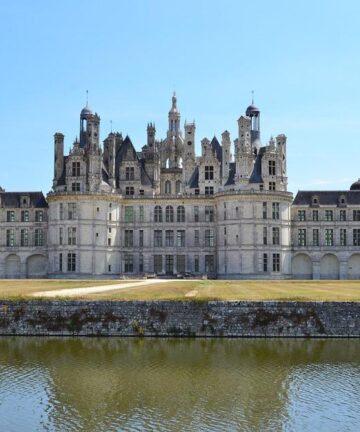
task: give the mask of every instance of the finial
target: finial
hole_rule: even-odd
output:
[[[254,90],[251,91],[252,95],[252,106],[254,103]]]
[[[113,132],[112,125],[112,120],[110,120],[111,132],[112,133]]]
[[[88,90],[86,90],[86,108],[88,105]]]

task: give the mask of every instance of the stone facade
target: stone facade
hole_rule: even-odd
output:
[[[147,143],[137,152],[129,137],[112,131],[100,146],[100,117],[87,106],[80,113],[79,139],[75,140],[68,155],[64,155],[64,134],[54,134],[54,167],[53,190],[45,200],[41,193],[34,193],[40,199],[26,203],[25,195],[30,197],[32,193],[10,193],[0,190],[0,277],[117,277],[122,274],[133,276],[149,273],[161,275],[189,274],[223,278],[360,278],[360,270],[360,216],[360,186],[353,185],[352,190],[344,192],[300,192],[292,204],[292,194],[287,191],[286,138],[282,133],[262,146],[260,134],[260,111],[253,103],[238,120],[238,133],[233,143],[226,129],[219,138],[202,138],[200,157],[195,152],[196,123],[186,123],[181,129],[181,116],[174,93],[168,115],[168,130],[165,139],[157,139],[155,123],[147,124]],[[29,205],[30,219],[23,220],[23,207]],[[29,241],[24,241],[24,230],[28,230]],[[312,219],[316,206],[319,220]],[[43,215],[41,221],[35,219],[40,210]],[[314,237],[317,228],[319,237],[317,244]],[[330,208],[334,213],[328,221]]]

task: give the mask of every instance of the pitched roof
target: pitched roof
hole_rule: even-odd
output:
[[[263,183],[262,174],[261,175],[262,165],[262,158],[266,150],[266,148],[262,146],[259,150],[258,154],[257,154],[254,166],[253,171],[250,177],[249,183]]]
[[[42,192],[0,192],[1,202],[1,207],[6,208],[21,208],[21,197],[28,196],[30,199],[30,203],[29,207],[36,208],[47,208],[48,206],[47,202]]]
[[[217,158],[221,163],[222,160],[222,148],[216,137],[217,136],[214,136],[210,144]]]
[[[192,188],[198,188],[199,186],[199,168],[200,167],[196,166],[193,173],[190,178],[189,183],[189,187]]]
[[[122,143],[119,148],[116,155],[116,164],[117,164],[123,161],[127,155],[131,155],[129,156],[134,160],[138,160],[137,152],[136,151],[128,135],[127,135]]]
[[[234,185],[235,183],[236,164],[235,162],[231,162],[229,165],[229,176],[225,184],[225,186]]]
[[[360,205],[360,191],[355,190],[353,191],[345,190],[347,191],[299,191],[296,196],[293,202],[293,205],[310,205],[312,202],[312,197],[316,196],[318,199],[318,205],[339,205],[340,196],[346,197],[345,198],[346,203],[350,205],[355,204]]]

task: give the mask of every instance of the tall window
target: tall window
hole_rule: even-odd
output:
[[[184,206],[178,206],[177,209],[177,222],[181,223],[185,222],[185,210]]]
[[[181,181],[179,180],[177,180],[175,186],[176,190],[176,194],[179,194],[181,191]]]
[[[267,219],[267,202],[263,202],[263,219]]]
[[[165,194],[171,194],[171,184],[170,180],[166,180],[165,183]]]
[[[63,203],[60,203],[59,206],[59,219],[62,220],[64,219],[64,207]]]
[[[37,210],[35,213],[35,222],[43,222],[43,211],[41,210]]]
[[[67,271],[70,272],[75,272],[76,270],[76,254],[74,253],[68,253],[67,260]]]
[[[214,222],[214,211],[213,207],[209,206],[205,206],[205,221],[208,222]]]
[[[279,245],[280,243],[280,231],[278,227],[273,227],[272,230],[272,235],[273,245]]]
[[[269,190],[271,191],[275,191],[276,189],[276,183],[274,182],[269,182]]]
[[[353,221],[360,221],[360,210],[353,210]]]
[[[279,219],[280,215],[280,204],[278,202],[274,202],[273,204],[272,202],[272,218],[276,220]]]
[[[205,255],[205,271],[206,273],[210,273],[214,272],[215,268],[214,263],[214,256],[212,255]]]
[[[133,230],[125,230],[124,243],[124,247],[133,247]]]
[[[165,270],[167,274],[172,274],[174,270],[174,257],[171,255],[166,255],[165,258]]]
[[[325,210],[325,221],[333,221],[333,210]]]
[[[29,212],[28,210],[25,210],[21,211],[21,222],[29,222]]]
[[[205,166],[205,180],[213,180],[214,178],[214,167],[212,166]]]
[[[154,230],[154,247],[162,247],[162,230]]]
[[[185,255],[177,255],[176,260],[176,267],[177,273],[181,273],[179,274],[185,273]]]
[[[59,245],[62,245],[63,243],[63,229],[61,226],[59,229]]]
[[[333,229],[325,229],[325,245],[328,246],[333,246],[334,244],[333,233]]]
[[[199,255],[195,255],[194,258],[194,272],[197,273],[200,271],[199,260]]]
[[[347,244],[347,233],[346,229],[340,229],[340,245],[342,246],[346,246]]]
[[[154,222],[162,222],[162,210],[161,206],[157,206],[159,205],[155,206],[154,211]]]
[[[21,229],[20,235],[21,233],[20,243],[22,247],[26,247],[29,246],[28,237],[28,230],[26,229]]]
[[[172,230],[166,230],[166,247],[173,247],[174,245],[174,231]]]
[[[268,255],[269,254],[265,253],[263,255],[263,272],[267,272],[268,270]]]
[[[6,232],[6,246],[9,247],[14,247],[15,245],[15,233],[14,229],[7,229]]]
[[[166,206],[166,222],[169,223],[173,223],[174,221],[174,211],[172,206]]]
[[[267,245],[268,241],[267,240],[267,227],[263,227],[263,244],[266,245]]]
[[[59,255],[59,271],[62,272],[63,270],[63,255],[61,252]]]
[[[144,243],[144,232],[143,230],[139,230],[139,247],[143,247]]]
[[[73,162],[72,165],[72,176],[74,177],[76,177],[80,176],[80,162]]]
[[[144,206],[139,206],[139,220],[140,222],[144,222]]]
[[[162,272],[162,255],[154,255],[154,272],[157,274]]]
[[[68,245],[76,245],[76,227],[68,227]]]
[[[198,206],[194,206],[194,222],[199,222],[199,208]]]
[[[194,233],[194,245],[195,247],[199,247],[200,245],[200,241],[199,230],[195,230]]]
[[[360,229],[353,229],[353,245],[356,246],[360,246]]]
[[[208,247],[213,247],[214,245],[214,230],[210,229],[206,229],[208,230],[205,230],[205,246]]]
[[[132,206],[125,206],[125,222],[127,223],[134,222],[134,207]]]
[[[185,247],[185,230],[177,230],[176,245],[178,247]]]
[[[80,190],[80,183],[78,182],[73,182],[71,186],[72,193],[73,192],[79,192]]]
[[[76,219],[77,215],[77,208],[76,203],[68,203],[68,219],[71,220]]]
[[[15,222],[15,211],[11,210],[12,211],[7,211],[7,222]]]
[[[274,160],[270,160],[269,163],[269,175],[276,175],[276,164]]]
[[[298,232],[298,245],[301,246],[306,246],[306,229],[299,229]]]
[[[144,270],[144,263],[143,254],[139,254],[139,271],[141,274]]]
[[[313,210],[312,215],[312,220],[314,221],[318,221],[319,217],[318,218],[319,214],[318,210]]]
[[[126,180],[134,180],[135,176],[135,171],[134,167],[127,167],[126,166],[125,171]]]
[[[213,186],[205,186],[205,195],[212,195],[214,194],[214,190]]]
[[[339,215],[340,222],[341,221],[346,221],[346,210],[340,210]]]
[[[131,254],[124,254],[124,272],[127,273],[132,273],[133,271],[133,255]]]
[[[34,236],[34,245],[38,247],[43,246],[44,242],[44,231],[41,229],[35,229]]]
[[[319,229],[313,229],[313,246],[319,246]]]
[[[306,214],[305,210],[299,210],[298,213],[298,220],[301,221],[305,221],[306,219]]]
[[[273,256],[273,272],[280,272],[280,254],[278,253],[274,253]]]

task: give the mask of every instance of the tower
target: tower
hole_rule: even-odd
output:
[[[168,117],[169,124],[168,129],[168,138],[178,136],[180,133],[180,112],[178,112],[177,107],[177,98],[175,93],[174,91],[172,98],[172,106],[169,112]]]
[[[260,146],[260,110],[252,103],[246,110],[246,116],[250,118],[251,124],[251,145],[256,154]]]
[[[64,168],[64,135],[61,133],[55,133],[54,136],[54,187],[55,187],[63,172]]]
[[[228,131],[227,130],[222,133],[222,185],[224,186],[229,176],[229,172],[231,156],[230,148],[231,144],[230,139],[230,135]]]
[[[195,168],[196,163],[195,152],[195,135],[196,127],[195,122],[191,123],[185,123],[185,139],[183,157],[184,157],[183,166],[183,182],[185,186],[188,183],[193,172]]]
[[[90,108],[86,105],[82,110],[80,114],[80,147],[85,149],[91,152],[97,152],[99,149],[99,132],[100,118],[97,113],[93,114]]]
[[[147,128],[147,145],[150,147],[154,147],[155,141],[155,137],[156,131],[155,124],[151,123],[148,123]]]

